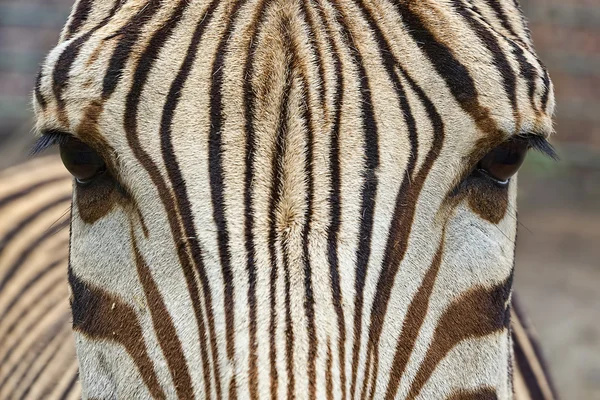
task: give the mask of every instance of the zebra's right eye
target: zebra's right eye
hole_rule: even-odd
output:
[[[73,176],[79,185],[88,185],[96,178],[106,172],[106,164],[102,157],[94,150],[86,144],[75,138],[72,137],[59,144],[61,158],[66,168]]]

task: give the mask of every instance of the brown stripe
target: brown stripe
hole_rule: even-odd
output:
[[[50,278],[46,275],[57,270],[65,267],[67,263],[67,256],[57,259],[41,269],[24,285],[20,289],[14,296],[11,301],[0,310],[0,323],[2,323],[3,319],[8,316],[15,305],[21,305],[24,298],[31,298],[30,290],[39,282],[41,281],[40,285],[47,282]],[[60,284],[61,281],[65,281],[62,275],[52,283],[56,284]],[[66,250],[69,243],[62,242]],[[50,285],[46,291],[51,290],[53,285]],[[32,304],[37,304],[35,300]]]
[[[379,146],[378,127],[375,119],[369,79],[367,75],[361,53],[351,41],[352,33],[347,21],[351,21],[347,16],[341,15],[335,21],[341,30],[341,38],[343,46],[349,54],[353,65],[358,69],[356,78],[361,98],[360,104],[361,108],[361,127],[364,137],[365,148],[364,153],[365,162],[363,168],[360,200],[361,220],[359,231],[359,243],[356,253],[354,311],[353,342],[352,351],[352,369],[350,391],[350,396],[354,396],[358,377],[358,367],[362,336],[362,321],[364,302],[364,291],[366,275],[371,252],[371,243],[374,220],[375,201],[378,184],[378,178],[376,172],[379,165]],[[332,6],[339,11],[343,10],[339,0],[331,0]]]
[[[538,399],[549,400],[557,398],[556,392],[553,387],[551,380],[542,355],[535,339],[534,334],[526,324],[519,312],[515,310],[516,303],[513,298],[512,309],[513,311],[511,320],[514,361],[517,365],[524,383],[527,387],[532,399]]]
[[[327,109],[325,77],[325,67],[323,62],[324,54],[322,47],[318,45],[317,41],[314,36],[314,34],[317,30],[315,22],[307,8],[307,2],[303,1],[299,3],[301,16],[303,21],[308,27],[308,32],[313,33],[308,35],[307,39],[313,56],[315,57],[314,62],[317,66],[319,72],[317,76],[318,79],[317,84],[317,90],[319,102],[324,112],[324,116],[328,114]]]
[[[312,268],[310,262],[310,245],[311,223],[313,216],[314,177],[315,173],[313,154],[314,141],[312,128],[311,97],[307,77],[307,73],[298,56],[298,45],[295,41],[289,19],[285,19],[282,23],[283,42],[287,52],[290,56],[291,64],[298,67],[302,70],[300,76],[301,85],[300,90],[300,98],[307,100],[302,109],[302,123],[306,136],[306,142],[304,166],[306,177],[306,208],[304,218],[305,223],[302,232],[303,249],[302,260],[304,272],[304,308],[307,321],[308,347],[308,364],[307,368],[308,382],[308,399],[316,399],[316,361],[318,345],[315,323],[314,296],[312,285]]]
[[[72,379],[62,393],[58,400],[66,400],[75,393],[79,394],[79,397],[81,397],[80,394],[81,390],[79,380],[79,371],[77,371],[77,372],[72,378]]]
[[[516,132],[520,130],[521,117],[518,109],[516,87],[516,76],[501,47],[498,40],[494,35],[494,31],[483,23],[479,21],[478,16],[479,10],[475,5],[471,5],[470,8],[466,7],[462,0],[453,0],[452,3],[455,9],[466,21],[486,47],[492,56],[492,63],[502,78],[504,90],[506,95],[510,101],[516,125]]]
[[[444,247],[445,233],[444,229],[440,243],[433,260],[416,294],[410,304],[405,317],[401,333],[397,342],[396,349],[388,382],[385,399],[395,399],[403,375],[422,325],[428,312],[430,299],[439,270],[441,264]]]
[[[436,37],[433,29],[428,28],[428,21],[421,16],[422,11],[419,7],[420,2],[409,1],[395,3],[397,9],[406,30],[413,38],[432,64],[438,73],[445,81],[452,94],[466,113],[470,115],[481,131],[493,136],[498,134],[497,124],[492,118],[489,110],[481,105],[475,83],[469,72],[468,68],[455,57],[451,48]]]
[[[292,83],[293,79],[292,75],[293,67],[288,56],[285,80],[279,113],[279,117],[277,133],[272,164],[274,179],[272,189],[276,190],[277,194],[272,193],[271,211],[271,228],[272,234],[269,241],[275,243],[280,242],[276,230],[277,223],[275,211],[280,207],[280,194],[283,188],[284,172],[283,168],[284,164],[283,161],[286,151],[286,136],[290,114],[290,95],[293,88]],[[287,398],[291,400],[295,398],[294,349],[295,337],[294,337],[291,307],[291,290],[289,260],[289,253],[285,242],[282,246],[283,258],[284,289],[285,325],[285,354],[287,378]],[[277,283],[272,281],[273,288]],[[275,315],[273,308],[272,310],[273,315]]]
[[[507,328],[510,321],[510,314],[507,305],[512,285],[512,275],[504,283],[488,288],[481,286],[470,289],[456,300],[451,303],[440,318],[434,333],[432,341],[421,365],[412,383],[407,399],[411,400],[417,398],[421,390],[427,382],[441,360],[458,344],[466,339],[483,337]]]
[[[192,383],[182,346],[178,336],[171,316],[168,311],[156,282],[153,278],[149,268],[139,250],[137,244],[133,227],[131,227],[131,238],[138,276],[143,287],[147,303],[152,319],[154,330],[166,361],[179,399],[194,399]]]
[[[52,311],[62,299],[63,291],[60,287],[61,279],[64,283],[64,276],[53,276],[44,280],[42,288],[33,298],[30,296],[27,303],[23,301],[15,312],[15,316],[9,326],[5,320],[3,323],[3,328],[4,332],[0,338],[0,348],[3,348],[1,355],[0,365],[4,365],[10,358],[12,354],[22,341],[25,340],[25,336],[17,336],[11,335],[18,327],[21,332],[28,333],[37,326],[39,325],[39,319],[42,318]],[[7,349],[6,346],[10,343],[9,339],[13,341],[11,347]],[[25,324],[24,320],[28,320],[27,326],[22,326]],[[35,317],[29,317],[32,313]],[[55,275],[59,274],[55,272]]]
[[[69,43],[65,49],[60,55],[54,67],[53,74],[53,93],[58,106],[59,117],[66,126],[67,119],[64,113],[64,109],[65,105],[63,97],[63,93],[68,83],[71,67],[78,55],[84,43],[99,29],[108,23],[113,15],[119,10],[123,3],[119,1],[117,2],[107,17],[82,36]]]
[[[327,230],[328,234],[327,241],[329,266],[332,289],[332,301],[336,313],[338,334],[338,367],[340,374],[340,383],[342,394],[341,400],[345,400],[347,395],[346,362],[346,325],[342,305],[339,270],[338,264],[339,260],[337,249],[337,244],[341,222],[341,187],[340,142],[341,111],[343,104],[344,81],[341,62],[337,45],[332,36],[332,28],[324,15],[322,7],[316,6],[320,20],[326,25],[326,36],[330,52],[333,58],[335,77],[335,96],[333,101],[334,117],[330,135],[330,166],[331,186],[329,202],[330,212],[330,225]]]
[[[65,228],[69,225],[69,220],[65,220],[55,225],[51,228],[45,231],[33,241],[28,243],[27,247],[23,248],[19,256],[9,267],[4,270],[6,271],[0,282],[0,292],[7,285],[19,268],[23,266],[25,262],[28,258],[41,244],[50,239],[53,239],[53,235]]]
[[[138,161],[148,173],[159,194],[165,208],[172,235],[177,248],[177,253],[186,281],[199,331],[201,352],[203,362],[204,382],[205,393],[211,393],[211,381],[208,366],[206,343],[207,337],[211,344],[214,377],[217,396],[221,397],[220,375],[218,363],[218,355],[210,288],[202,260],[202,255],[197,241],[191,241],[186,238],[195,236],[185,231],[192,226],[191,213],[181,213],[182,202],[187,201],[187,197],[176,196],[168,187],[156,165],[148,153],[144,151],[139,141],[137,129],[137,114],[142,91],[159,50],[170,35],[175,26],[171,24],[156,32],[146,50],[141,56],[134,74],[133,83],[127,97],[124,119],[123,123],[129,145]],[[212,20],[212,16],[216,6],[216,2],[212,2],[207,8],[201,21],[197,26],[187,56],[194,55],[194,50],[198,44],[208,23]],[[194,269],[198,272],[202,286],[208,322],[208,336],[206,330],[206,325]],[[177,164],[169,164],[169,157],[173,156],[172,152],[165,155],[165,143],[162,143],[163,151],[163,156],[167,170],[171,179],[174,171],[178,171]],[[181,11],[175,13],[172,22],[177,22],[180,18]],[[176,79],[169,93],[176,93],[173,89],[180,82]],[[177,190],[184,190],[181,179],[179,185],[174,185]],[[170,135],[164,133],[163,140],[170,140]],[[167,112],[166,109],[163,113],[163,121]],[[167,101],[165,108],[170,105]]]
[[[222,109],[222,92],[225,61],[225,56],[228,50],[229,39],[232,35],[239,16],[239,11],[245,4],[247,0],[240,0],[235,2],[227,18],[227,25],[221,35],[212,65],[209,114],[210,118],[210,127],[208,141],[208,152],[209,178],[213,220],[216,227],[217,244],[219,261],[223,278],[226,353],[229,360],[234,363],[235,357],[235,291],[233,275],[231,265],[231,255],[229,247],[229,232],[226,219],[225,188],[225,180],[223,168],[222,129],[223,120]],[[234,373],[231,377],[229,392],[231,397],[237,398],[236,377]]]
[[[58,199],[47,199],[49,202],[42,206],[36,208],[33,212],[17,222],[12,224],[12,228],[1,237],[0,238],[0,256],[4,249],[8,247],[14,238],[24,234],[23,231],[27,229],[31,223],[40,217],[46,216],[49,210],[58,206],[62,206],[62,210],[68,204],[66,211],[69,211],[71,195],[70,192],[67,196],[56,198]],[[59,220],[66,216],[63,214]],[[56,221],[55,224],[59,222],[60,221]]]
[[[554,396],[558,398],[554,385],[553,387],[553,382],[544,354],[540,348],[537,334],[524,313],[521,308],[521,303],[518,296],[514,293],[511,297],[511,304],[512,318],[514,318],[515,323],[521,326],[525,333],[529,343],[531,346],[537,360],[549,385]]]
[[[497,394],[494,388],[490,387],[485,387],[481,388],[468,390],[461,389],[456,391],[449,396],[446,400],[498,400]]]
[[[134,309],[119,298],[101,289],[88,284],[81,280],[69,268],[69,281],[72,291],[72,299],[73,329],[77,332],[92,340],[104,340],[122,345],[127,352],[138,369],[144,383],[154,398],[165,399],[165,394],[159,383],[152,361],[149,356],[143,338],[142,329]]]
[[[264,9],[267,2],[263,0],[258,4],[258,14],[253,19],[248,32],[249,39],[243,76],[247,77],[244,81],[244,90],[245,132],[246,136],[245,151],[244,204],[245,228],[245,246],[247,257],[248,286],[249,330],[248,367],[250,400],[258,400],[257,335],[257,311],[256,288],[256,267],[254,233],[253,187],[254,175],[253,171],[256,155],[255,150],[254,103],[255,98],[252,83],[252,79],[254,71],[254,59],[257,42],[256,38],[258,27],[262,23],[265,16]],[[272,383],[271,390],[276,392],[276,384]],[[274,368],[273,359],[271,365],[271,373]]]
[[[379,359],[379,341],[393,284],[400,264],[406,252],[417,200],[426,178],[443,145],[444,133],[444,127],[440,116],[431,102],[420,87],[414,82],[395,57],[386,39],[374,18],[365,7],[361,6],[362,11],[376,37],[380,50],[381,56],[392,80],[398,90],[402,90],[396,71],[400,73],[415,93],[425,108],[434,130],[434,142],[426,156],[421,170],[413,178],[413,170],[416,163],[417,143],[416,130],[410,111],[409,104],[401,102],[401,106],[406,116],[414,154],[399,190],[383,262],[383,266],[379,277],[374,301],[371,310],[371,320],[369,336],[369,346],[367,350],[367,362],[373,364],[373,372],[366,370],[363,394],[368,383],[367,378],[371,375],[371,388],[370,397],[374,397]],[[399,92],[399,100],[405,99]],[[395,68],[396,72],[389,69]]]
[[[332,342],[328,341],[327,349],[326,370],[326,392],[327,400],[333,400],[334,398],[333,388],[332,365],[332,358],[331,343]],[[345,387],[343,385],[340,390],[345,391]]]

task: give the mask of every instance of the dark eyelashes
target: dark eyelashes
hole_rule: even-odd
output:
[[[529,148],[538,151],[552,159],[552,160],[557,161],[560,159],[554,147],[549,143],[547,139],[542,136],[535,134],[517,135],[516,139],[523,140],[528,144]]]
[[[68,134],[61,131],[52,130],[48,130],[43,132],[41,136],[33,145],[30,150],[30,155],[34,156],[39,154],[51,147],[62,144],[66,143],[72,136]]]

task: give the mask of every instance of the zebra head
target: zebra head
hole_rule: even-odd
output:
[[[74,175],[69,274],[73,320],[84,398],[404,398],[511,398],[511,346],[508,326],[516,231],[516,171],[530,147],[553,154],[546,140],[552,130],[553,90],[548,75],[536,56],[519,7],[513,0],[392,1],[388,0],[244,0],[230,1],[78,0],[57,46],[49,55],[39,74],[34,99],[41,147],[58,143],[65,166]]]

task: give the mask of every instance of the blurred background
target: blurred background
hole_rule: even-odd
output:
[[[519,176],[519,213],[520,225],[518,237],[516,287],[522,302],[538,332],[559,392],[563,399],[600,400],[600,0],[521,0],[540,57],[546,63],[556,88],[558,106],[556,123],[557,133],[553,140],[562,160],[556,164],[532,153]],[[31,117],[30,94],[38,67],[47,51],[57,42],[59,32],[67,17],[73,0],[0,0],[0,169],[25,159],[31,142]]]

